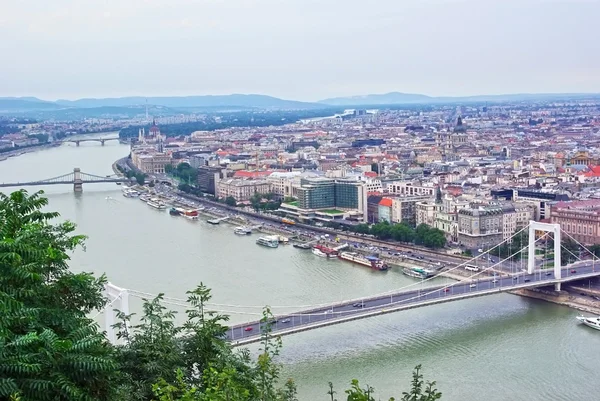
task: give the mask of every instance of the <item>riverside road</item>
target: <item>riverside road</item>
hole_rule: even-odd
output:
[[[285,335],[320,327],[396,311],[472,297],[487,295],[518,289],[531,288],[552,285],[557,282],[568,282],[600,275],[600,267],[592,264],[580,264],[575,267],[573,266],[563,268],[560,280],[555,279],[553,272],[538,271],[531,274],[521,274],[510,277],[485,278],[480,280],[468,280],[442,286],[434,286],[368,298],[346,301],[288,315],[276,316],[271,325],[272,333],[278,335]],[[227,338],[235,343],[240,345],[259,341],[262,324],[259,320],[245,324],[233,326],[227,331]]]

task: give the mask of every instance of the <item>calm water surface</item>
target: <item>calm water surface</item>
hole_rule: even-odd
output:
[[[377,397],[399,396],[409,383],[411,369],[418,364],[423,364],[426,378],[436,379],[447,400],[600,400],[596,382],[600,368],[600,332],[576,325],[573,310],[539,301],[503,294],[392,314],[284,337],[282,357],[284,376],[296,379],[302,401],[326,400],[327,382],[332,380],[338,389],[337,399],[343,399],[343,390],[353,377],[376,388]],[[382,274],[340,261],[328,261],[292,247],[269,249],[254,245],[255,236],[241,237],[234,235],[230,225],[211,226],[202,221],[192,222],[152,209],[136,199],[125,199],[115,184],[84,185],[84,193],[75,195],[70,185],[39,188],[47,191],[51,209],[59,211],[62,217],[77,222],[80,232],[89,235],[86,249],[72,256],[73,269],[105,273],[116,285],[150,293],[163,292],[171,297],[181,298],[201,280],[213,289],[215,308],[230,314],[233,322],[243,322],[258,317],[261,305],[271,305],[276,313],[285,313],[301,307],[384,292],[414,283],[411,279],[394,270]],[[103,148],[99,143],[66,144],[54,149],[31,153],[0,162],[0,182],[35,180],[62,175],[79,166],[82,171],[98,175],[112,174],[111,162],[128,154],[128,146],[109,141]],[[133,299],[132,309],[139,308],[139,302]]]

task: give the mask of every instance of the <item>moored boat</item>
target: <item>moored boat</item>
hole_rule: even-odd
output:
[[[256,244],[272,248],[277,248],[279,245],[279,238],[276,236],[261,236],[263,237],[259,237],[256,241]]]
[[[252,232],[252,230],[248,227],[243,226],[239,226],[234,228],[234,233],[238,235],[250,235]]]
[[[199,216],[198,210],[185,210],[183,214],[185,218],[192,220],[198,220]]]
[[[330,258],[334,258],[338,256],[338,252],[334,249],[327,247],[323,245],[318,245],[318,244],[313,247],[312,253],[316,255],[322,257]]]
[[[345,260],[365,266],[369,267],[375,270],[383,271],[388,269],[388,266],[380,259],[374,256],[365,256],[361,254],[354,252],[341,252],[338,257],[341,259]]]
[[[433,276],[434,272],[430,270],[417,267],[404,267],[402,270],[403,274],[407,275],[408,276],[417,278],[421,279],[425,279]]]
[[[597,330],[600,330],[600,317],[595,317],[576,316],[577,320],[587,326]]]
[[[179,216],[183,213],[180,210],[174,207],[173,207],[169,209],[169,214],[173,216]]]
[[[150,206],[157,209],[164,209],[166,208],[166,204],[161,200],[157,198],[153,198],[146,202],[148,206]]]

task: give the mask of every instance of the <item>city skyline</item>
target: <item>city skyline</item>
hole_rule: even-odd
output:
[[[395,2],[386,0],[371,8],[356,0],[342,2],[292,1],[204,1],[177,0],[168,3],[149,0],[123,3],[112,0],[92,4],[61,0],[49,4],[36,0],[25,6],[18,3],[8,4],[0,18],[0,34],[11,39],[0,44],[0,51],[9,56],[0,66],[0,75],[7,78],[0,89],[0,96],[34,96],[46,100],[138,96],[226,95],[233,93],[264,94],[280,98],[312,102],[328,98],[395,92],[423,94],[431,96],[463,96],[520,93],[600,93],[599,57],[594,44],[594,16],[600,12],[600,1],[458,1],[440,0]]]

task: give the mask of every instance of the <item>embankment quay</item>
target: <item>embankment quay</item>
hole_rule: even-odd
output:
[[[396,242],[383,241],[377,239],[341,231],[299,223],[295,223],[292,227],[316,234],[326,234],[337,237],[342,240],[374,246],[385,250],[389,250],[409,252],[416,252],[421,255],[427,256],[430,261],[448,264],[459,264],[468,261],[470,258],[460,255],[449,254],[446,252],[433,250],[422,247],[403,244]],[[177,196],[204,204],[207,204],[224,211],[247,216],[259,221],[281,224],[281,218],[273,215],[257,213],[239,208],[227,206],[221,203],[192,195],[176,190]]]

